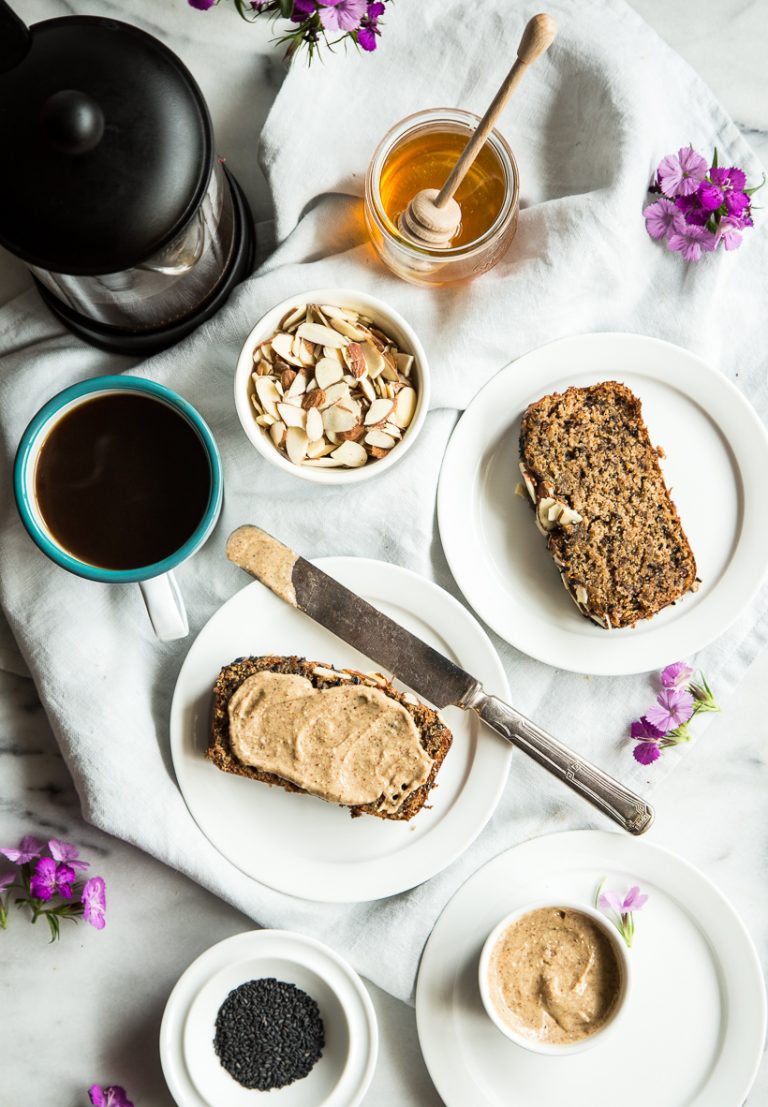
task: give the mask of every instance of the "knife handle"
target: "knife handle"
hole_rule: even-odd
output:
[[[634,835],[641,835],[651,826],[654,816],[653,808],[644,800],[602,770],[570,749],[503,701],[485,693],[479,683],[462,702],[461,707],[473,709],[484,722],[622,827]]]

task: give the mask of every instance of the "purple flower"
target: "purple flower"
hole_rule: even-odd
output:
[[[21,841],[17,849],[9,848],[4,848],[0,849],[0,853],[14,863],[20,865],[28,863],[39,856],[45,844],[33,836],[24,836]]]
[[[372,2],[368,0],[368,4],[367,19],[371,21],[376,21],[385,11],[385,4],[380,2]]]
[[[707,212],[711,212],[715,211],[723,204],[724,196],[723,190],[718,186],[707,181],[703,181],[698,188],[697,193],[702,209]]]
[[[740,217],[750,204],[750,200],[748,196],[744,191],[738,190],[730,190],[725,193],[725,205],[728,213]]]
[[[357,34],[357,41],[361,48],[367,52],[371,52],[375,50],[377,46],[377,37],[374,28],[369,26],[365,26],[360,28]]]
[[[321,23],[325,30],[349,32],[357,30],[367,10],[367,0],[319,0],[321,7],[319,13]]]
[[[90,879],[84,884],[81,899],[84,908],[83,913],[85,919],[95,928],[99,930],[103,929],[105,925],[105,913],[106,907],[105,884],[103,879],[97,876]],[[119,1107],[118,1101],[114,1103]]]
[[[47,843],[52,856],[56,861],[68,863],[73,868],[77,870],[84,870],[89,867],[89,863],[79,859],[79,851],[77,847],[72,844],[61,841],[57,839],[52,839]]]
[[[676,662],[663,669],[660,675],[661,683],[663,687],[668,688],[678,687],[690,678],[693,674],[693,669],[689,666],[682,662]]]
[[[604,909],[612,909],[621,915],[640,910],[648,900],[648,895],[641,893],[639,887],[635,885],[629,891],[623,899],[619,893],[610,890],[601,894],[598,901],[600,907]]]
[[[717,231],[717,241],[722,243],[725,249],[729,251],[739,248],[742,242],[742,235],[740,232],[744,226],[742,219],[736,216],[725,216],[720,222]]]
[[[677,197],[674,202],[676,208],[680,211],[684,213],[686,223],[694,225],[703,226],[709,218],[709,214],[701,205],[698,194],[694,192],[691,196]]]
[[[640,741],[633,749],[633,756],[641,765],[650,765],[661,756],[661,751],[659,745],[654,741]]]
[[[125,1089],[120,1086],[109,1086],[102,1088],[101,1086],[94,1084],[87,1090],[93,1107],[133,1107],[132,1102],[128,1099]]]
[[[69,864],[59,864],[52,858],[42,857],[37,861],[34,873],[30,881],[30,891],[33,897],[48,902],[56,892],[66,898],[72,898],[72,886],[77,878],[76,872]]]
[[[694,706],[693,697],[688,691],[676,688],[664,688],[657,697],[657,703],[647,711],[647,719],[653,725],[666,733],[686,723],[692,717]]]
[[[700,182],[704,180],[708,169],[705,159],[690,147],[680,149],[676,155],[668,155],[660,162],[657,173],[659,185],[662,191],[667,197],[686,196],[696,191]]]
[[[189,5],[198,10],[204,11],[210,9],[218,0],[188,0]]]
[[[56,888],[56,882],[57,862],[51,858],[42,857],[37,861],[34,874],[30,882],[30,890],[33,897],[45,901],[51,900]]]
[[[744,189],[746,185],[746,177],[744,173],[741,169],[734,167],[727,168],[723,167],[712,167],[709,173],[710,180],[715,184],[725,189],[732,189],[740,191]]]
[[[0,875],[0,892],[4,891],[8,886],[14,882],[15,878],[15,874],[11,872]]]
[[[316,9],[315,0],[294,0],[294,5],[291,20],[297,23],[303,22],[306,17],[314,14]]]
[[[631,725],[630,732],[632,738],[638,740],[647,740],[656,741],[664,737],[664,732],[660,730],[650,722],[646,716],[642,716],[639,720],[634,721]]]
[[[714,234],[701,226],[691,225],[686,225],[683,229],[672,234],[667,241],[668,249],[675,252],[680,252],[686,261],[693,262],[698,261],[704,252],[710,252],[715,248],[717,241]]]
[[[683,228],[684,219],[671,200],[663,198],[651,204],[642,211],[645,219],[646,230],[650,237],[656,240],[665,238],[668,234]]]

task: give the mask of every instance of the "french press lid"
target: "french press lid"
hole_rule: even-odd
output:
[[[180,60],[158,40],[130,24],[100,17],[74,16],[48,20],[28,27],[0,0],[0,147],[5,153],[0,183],[0,243],[25,262],[50,271],[81,276],[120,272],[146,261],[181,231],[198,207],[206,191],[212,169],[212,128],[201,90]]]

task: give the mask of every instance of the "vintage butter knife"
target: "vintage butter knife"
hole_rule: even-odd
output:
[[[307,615],[384,668],[438,709],[451,705],[474,711],[487,725],[632,834],[640,835],[650,827],[655,813],[650,805],[615,779],[567,747],[508,704],[485,692],[480,682],[418,638],[258,527],[245,525],[232,533],[226,546],[229,559]]]

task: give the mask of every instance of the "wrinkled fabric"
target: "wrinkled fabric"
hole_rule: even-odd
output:
[[[400,563],[458,594],[436,535],[435,494],[443,451],[461,412],[485,383],[514,358],[554,338],[587,331],[632,331],[667,339],[699,353],[738,385],[765,419],[768,414],[766,294],[768,255],[765,220],[759,211],[741,249],[688,265],[647,236],[641,215],[649,179],[662,156],[690,142],[707,156],[716,145],[723,165],[742,165],[750,181],[759,181],[762,167],[703,82],[624,3],[557,0],[548,6],[559,22],[559,37],[548,55],[529,71],[500,123],[521,167],[522,207],[517,238],[497,268],[472,284],[432,291],[410,287],[383,270],[366,242],[361,208],[365,169],[375,144],[394,122],[420,107],[460,105],[482,112],[511,63],[529,7],[515,0],[489,0],[471,15],[462,0],[423,0],[389,8],[379,51],[372,57],[338,51],[319,69],[294,65],[279,93],[262,135],[260,155],[274,198],[277,249],[220,313],[184,342],[132,371],[172,386],[201,411],[221,447],[226,492],[222,518],[205,548],[178,571],[194,633],[245,581],[222,553],[228,531],[245,521],[257,522],[308,556],[359,555]],[[14,637],[35,682],[78,789],[85,818],[186,873],[263,925],[303,930],[341,950],[367,976],[402,999],[411,999],[421,949],[443,905],[468,876],[499,851],[538,834],[599,823],[588,808],[517,753],[501,804],[479,839],[447,870],[409,893],[362,906],[317,904],[279,894],[241,874],[211,846],[193,821],[175,782],[169,750],[168,717],[175,680],[191,640],[161,645],[154,638],[137,588],[98,585],[67,574],[46,560],[25,535],[9,494],[12,457],[25,424],[46,399],[77,379],[125,368],[127,361],[83,346],[51,317],[31,291],[0,311],[0,426],[3,474],[1,603]],[[401,464],[374,481],[343,488],[319,487],[274,470],[252,449],[237,421],[232,398],[233,374],[241,342],[260,315],[289,294],[333,286],[367,290],[387,300],[411,321],[428,350],[432,371],[432,406],[422,436]],[[654,700],[650,676],[604,679],[559,672],[530,659],[495,638],[517,706],[634,787],[646,791],[684,757],[677,749],[646,769],[632,761],[627,725]],[[768,592],[763,591],[734,627],[696,658],[722,702],[736,687],[768,635]],[[215,33],[244,33],[233,22]]]

